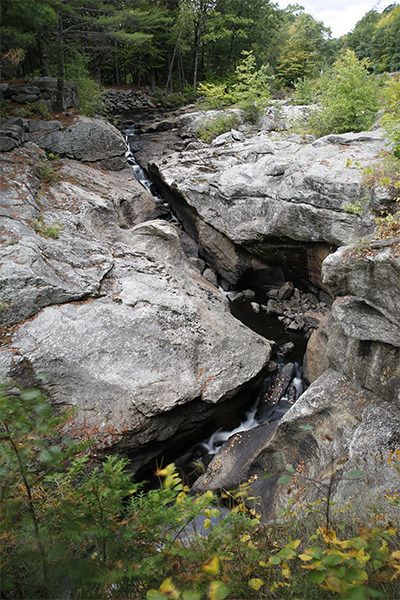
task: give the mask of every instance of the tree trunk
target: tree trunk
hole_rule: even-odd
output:
[[[118,51],[118,43],[115,39],[114,44],[114,66],[115,78],[116,86],[120,86],[121,85],[120,74],[119,66]]]
[[[57,93],[56,102],[54,108],[57,111],[64,111],[64,101],[63,94],[65,73],[64,60],[63,35],[63,31],[62,16],[59,14],[58,33],[59,55],[58,69],[57,86]]]
[[[172,92],[172,71],[176,53],[178,48],[179,42],[181,36],[182,30],[181,30],[177,39],[175,45],[172,58],[169,67],[169,73],[167,81],[165,88],[165,90],[167,90],[169,85],[170,85],[170,92]]]
[[[40,56],[41,69],[41,73],[43,77],[49,77],[49,68],[48,59],[45,42],[44,41],[44,36],[43,29],[42,27],[38,35],[38,44]]]

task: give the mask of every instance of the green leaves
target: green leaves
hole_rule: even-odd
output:
[[[359,470],[360,469],[356,469],[346,474],[346,478],[357,479],[362,477],[366,475],[365,471]]]

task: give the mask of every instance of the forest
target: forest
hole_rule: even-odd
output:
[[[66,80],[89,78],[104,86],[137,85],[190,94],[196,91],[201,81],[230,85],[245,52],[251,52],[255,59],[257,68],[263,67],[269,78],[271,90],[275,93],[293,86],[298,79],[316,77],[331,66],[342,50],[353,49],[358,59],[369,59],[369,71],[377,74],[400,70],[400,6],[395,2],[382,11],[373,8],[358,22],[353,30],[339,39],[332,39],[330,28],[315,19],[296,3],[281,10],[270,0],[4,0],[1,4],[1,67],[3,80],[40,76],[51,76]]]

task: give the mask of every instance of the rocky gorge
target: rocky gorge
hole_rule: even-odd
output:
[[[235,488],[249,481],[264,518],[275,518],[290,496],[298,503],[326,495],[327,484],[338,503],[345,504],[356,494],[359,508],[400,489],[398,468],[400,387],[399,258],[397,244],[357,254],[355,240],[374,235],[374,216],[392,204],[393,194],[381,186],[373,190],[362,215],[352,213],[348,207],[366,201],[359,168],[376,162],[388,143],[380,129],[313,140],[285,131],[286,108],[265,113],[256,130],[243,122],[208,145],[196,136],[200,123],[215,116],[188,109],[172,117],[135,125],[142,135],[134,153],[142,166],[146,167],[184,228],[158,218],[163,214],[153,197],[137,181],[125,158],[126,144],[118,130],[104,120],[75,117],[71,122],[14,120],[2,125],[9,139],[17,140],[1,154],[1,267],[0,274],[2,337],[0,364],[4,375],[24,386],[36,385],[35,376],[48,373],[44,385],[55,407],[79,406],[70,430],[74,432],[91,431],[107,449],[127,454],[135,470],[204,430],[216,415],[240,405],[245,395],[274,367],[274,342],[254,333],[231,315],[230,305],[244,300],[242,289],[266,286],[265,302],[259,302],[247,294],[254,311],[267,315],[275,314],[288,330],[304,332],[308,338],[306,372],[310,386],[281,419],[233,436],[221,447],[204,475],[193,485],[195,491]],[[294,474],[284,486],[277,483],[289,464]],[[363,472],[359,479],[352,478],[355,468]]]

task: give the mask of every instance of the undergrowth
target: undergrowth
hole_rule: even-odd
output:
[[[224,133],[228,132],[239,124],[239,119],[237,115],[222,112],[212,119],[207,121],[199,127],[198,136],[205,141],[209,143],[215,138]]]
[[[142,484],[134,482],[127,460],[113,456],[103,457],[87,432],[78,427],[81,441],[67,436],[68,428],[73,427],[73,411],[55,416],[45,396],[38,389],[20,390],[12,383],[11,391],[4,383],[0,390],[1,510],[0,521],[0,594],[6,600],[39,598],[92,599],[137,599],[158,600],[168,598],[187,600],[239,598],[295,599],[320,600],[324,598],[399,598],[400,555],[395,526],[367,527],[343,513],[336,522],[333,515],[326,528],[326,509],[320,510],[323,500],[306,505],[301,519],[289,509],[281,514],[281,523],[264,524],[260,515],[246,509],[241,501],[223,518],[211,492],[195,497],[184,484],[172,464],[156,472],[162,482],[159,489],[143,492]],[[208,536],[195,533],[199,517]],[[295,472],[288,465],[286,479]]]

